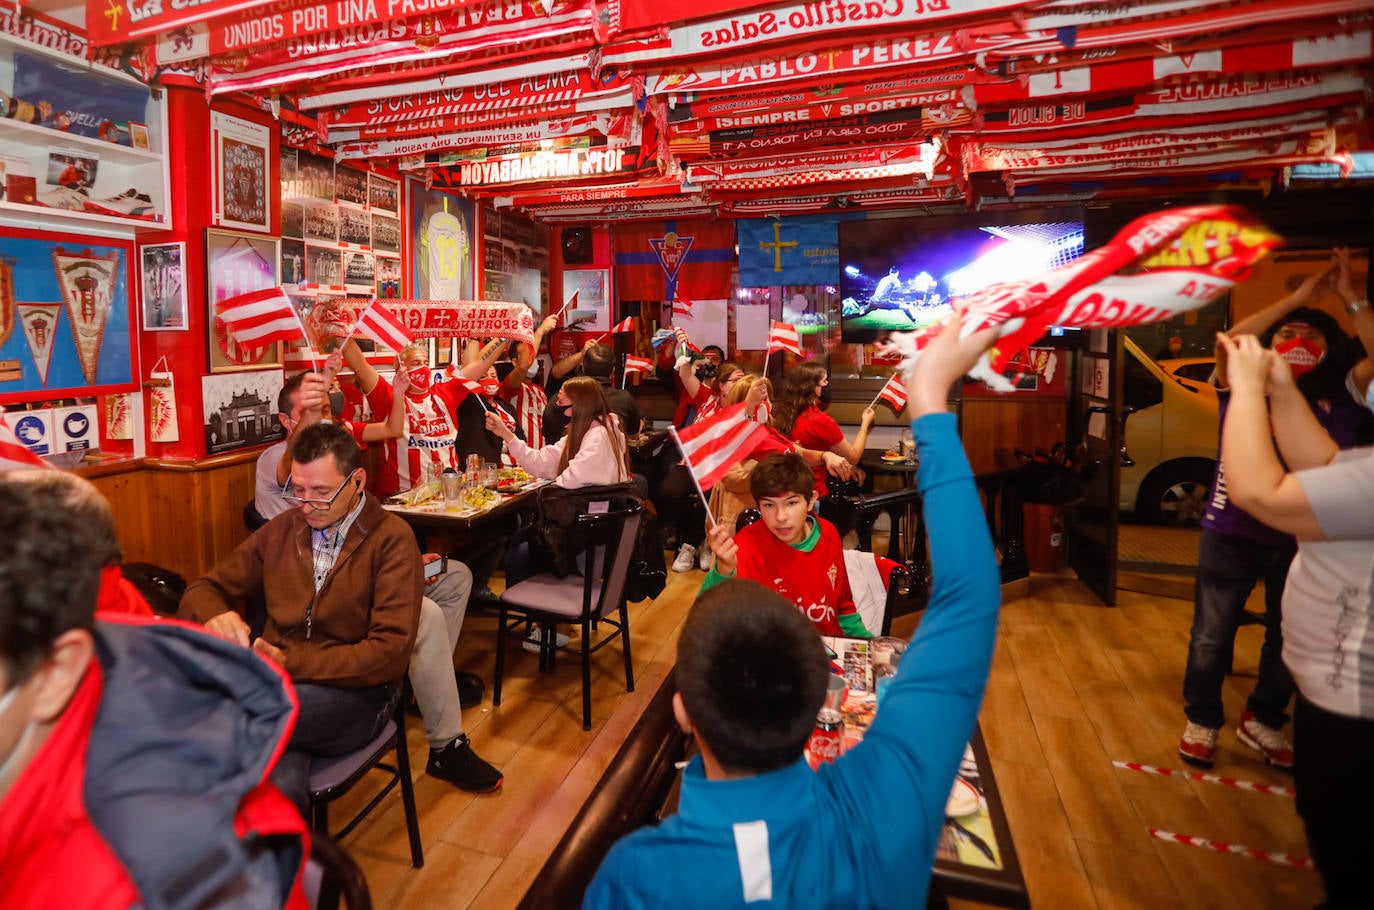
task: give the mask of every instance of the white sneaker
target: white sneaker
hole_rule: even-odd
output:
[[[697,549],[690,544],[683,543],[680,548],[676,557],[672,565],[672,569],[676,572],[684,572],[692,570],[696,566],[697,554]]]
[[[698,566],[703,571],[708,571],[711,566],[714,554],[709,545],[704,545],[699,548],[698,555]]]

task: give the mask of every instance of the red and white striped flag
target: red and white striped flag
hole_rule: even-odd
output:
[[[373,298],[358,316],[354,328],[354,333],[362,335],[396,351],[400,351],[414,342],[414,336],[406,329],[397,316],[385,307],[378,298]]]
[[[799,333],[793,325],[777,321],[771,322],[767,344],[766,355],[776,350],[788,351],[799,357],[803,356]]]
[[[907,403],[907,396],[906,387],[901,375],[894,373],[887,382],[874,400],[874,405],[880,399],[888,402],[893,408],[896,413],[900,415]]]
[[[621,333],[634,332],[636,328],[637,319],[633,316],[629,316],[614,325],[611,330],[612,333]]]
[[[263,348],[275,342],[305,340],[307,336],[298,314],[284,290],[279,286],[223,299],[216,304],[216,315],[224,324],[236,343],[246,348]]]
[[[672,303],[672,315],[676,315],[691,316],[693,303],[692,301],[675,297]]]
[[[681,430],[670,429],[690,470],[702,490],[708,489],[720,481],[730,468],[741,461],[774,432],[770,427],[754,422],[746,412],[746,405],[741,403],[723,410],[703,421],[698,421]]]
[[[50,465],[24,445],[5,421],[3,409],[0,409],[0,472],[12,470],[41,468],[50,469]]]
[[[654,368],[654,362],[650,359],[627,354],[623,371],[627,374],[633,372],[639,372],[647,375],[653,372]]]

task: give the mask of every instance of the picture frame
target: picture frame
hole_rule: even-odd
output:
[[[224,227],[264,232],[270,229],[270,198],[268,192],[271,132],[269,127],[214,112],[211,116],[213,209],[211,223]]]
[[[371,248],[371,219],[367,211],[349,206],[338,206],[338,228],[337,239],[340,244],[358,247]]]
[[[210,373],[241,372],[282,367],[281,345],[277,342],[260,349],[246,349],[236,345],[215,313],[216,304],[224,299],[253,291],[276,287],[279,282],[280,242],[279,238],[208,228],[206,232],[206,282],[207,327]]]
[[[131,121],[129,124],[129,129],[132,147],[134,148],[146,150],[150,149],[150,140],[148,128],[146,124]]]
[[[340,222],[338,206],[333,203],[323,202],[310,202],[305,207],[303,218],[303,239],[333,243],[338,243]]]
[[[371,247],[379,253],[386,253],[399,254],[401,226],[399,219],[387,215],[373,214],[371,218]]]
[[[185,242],[144,245],[139,251],[142,321],[143,331],[186,331],[189,327],[189,302],[185,280]]]
[[[305,252],[305,273],[307,282],[328,287],[338,287],[343,285],[342,254],[336,247],[307,245]]]
[[[368,205],[373,211],[399,213],[399,198],[400,186],[399,181],[374,174],[368,174]]]
[[[566,313],[565,325],[573,325],[579,316],[584,318],[578,329],[584,332],[604,332],[610,330],[610,312],[608,295],[609,283],[609,269],[565,269],[563,273],[563,297],[566,302],[576,294],[578,298],[577,308]]]
[[[304,241],[284,238],[281,245],[281,265],[280,270],[281,282],[283,286],[295,285],[306,281],[305,254],[305,246]]]
[[[369,197],[369,176],[367,172],[343,165],[335,164],[335,201],[341,203],[347,203],[360,206],[366,205]]]

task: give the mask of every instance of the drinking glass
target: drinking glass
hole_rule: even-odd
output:
[[[915,464],[915,447],[911,429],[908,427],[902,430],[899,444],[901,453],[905,458],[907,464]]]
[[[449,471],[441,475],[441,479],[446,506],[446,510],[457,510],[461,505],[459,501],[462,492],[463,482],[463,477],[455,472]]]
[[[499,474],[499,465],[495,462],[487,462],[482,465],[481,474],[481,484],[485,487],[493,490],[497,489]]]

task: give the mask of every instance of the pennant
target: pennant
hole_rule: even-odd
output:
[[[632,355],[626,355],[623,372],[627,374],[632,372],[636,372],[648,375],[653,373],[655,365],[653,360]]]
[[[617,323],[612,327],[611,332],[616,334],[633,332],[636,330],[637,320],[635,316],[629,316]]]
[[[788,351],[799,357],[804,356],[798,331],[793,325],[776,321],[771,323],[767,343],[766,356],[776,350]]]
[[[400,351],[413,342],[414,338],[396,316],[377,299],[373,298],[359,315],[355,324],[354,331],[396,351]]]
[[[42,384],[46,386],[58,321],[59,321],[62,305],[57,303],[21,303],[17,304],[18,319],[21,325]]]
[[[278,286],[226,298],[216,303],[215,314],[238,344],[244,347],[262,349],[275,342],[304,340],[308,337],[297,313],[285,291]]]
[[[889,403],[897,414],[901,414],[907,403],[907,395],[905,382],[901,374],[894,373],[888,380],[874,400],[874,404],[880,399]]]
[[[159,443],[175,443],[179,441],[179,424],[174,381],[174,376],[164,356],[154,365],[145,384],[149,394],[149,441]],[[202,377],[202,389],[210,377]]]
[[[108,395],[104,397],[104,409],[105,437],[111,440],[133,440],[131,393],[125,393]]]
[[[114,287],[122,270],[122,259],[118,252],[105,256],[93,256],[89,251],[79,254],[68,253],[59,247],[51,251],[58,283],[71,325],[80,365],[87,384],[96,385],[98,363],[108,318],[113,302]]]
[[[50,465],[29,449],[18,437],[5,420],[4,408],[0,408],[0,472],[34,468],[51,469]]]
[[[628,224],[614,233],[614,257],[618,296],[623,300],[671,301],[679,297],[704,300],[729,298],[732,292],[731,275],[735,265],[735,231],[730,221],[676,220]]]
[[[702,490],[711,488],[722,479],[727,472],[770,436],[771,428],[755,422],[745,413],[746,405],[741,403],[723,410],[703,421],[698,421],[681,430],[670,429],[692,474]]]

